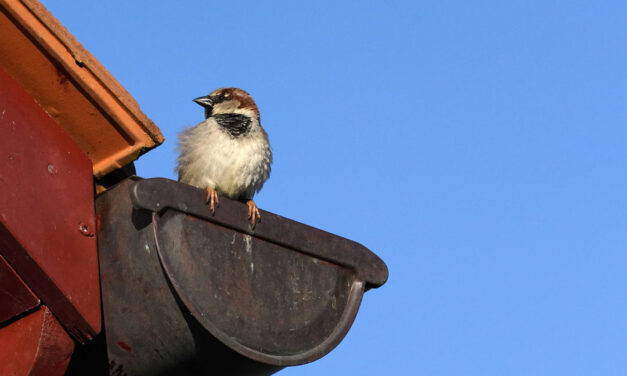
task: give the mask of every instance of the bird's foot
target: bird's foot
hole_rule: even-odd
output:
[[[254,226],[258,220],[260,220],[261,217],[259,211],[255,202],[251,199],[246,202],[246,204],[248,207],[248,219],[250,219],[252,225]]]
[[[214,188],[208,187],[205,189],[207,190],[207,194],[206,201],[209,205],[210,210],[213,212],[215,211],[215,207],[219,206],[219,201],[217,192]]]

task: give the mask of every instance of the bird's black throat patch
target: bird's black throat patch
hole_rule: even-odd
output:
[[[248,132],[250,128],[251,124],[251,120],[248,116],[240,114],[232,113],[227,113],[225,114],[218,114],[213,116],[218,124],[227,130],[232,136],[236,137],[244,134]]]

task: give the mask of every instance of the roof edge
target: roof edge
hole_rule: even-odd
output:
[[[130,94],[92,54],[87,50],[82,45],[38,0],[19,0],[39,21],[65,48],[72,55],[77,66],[88,70],[97,81],[113,95],[118,101],[133,117],[142,127],[156,144],[160,144],[165,140],[160,130],[141,110],[138,103]],[[11,2],[13,1],[0,0],[0,2]]]

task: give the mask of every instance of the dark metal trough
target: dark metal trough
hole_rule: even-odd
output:
[[[103,194],[96,200],[99,225],[98,242],[105,335],[110,375],[193,375],[197,374],[226,375],[269,375],[286,366],[307,363],[324,356],[343,339],[353,322],[365,290],[383,285],[389,272],[381,259],[360,244],[261,210],[261,221],[253,229],[246,219],[247,206],[221,197],[219,206],[213,214],[205,203],[205,191],[166,179],[150,179],[128,178]]]

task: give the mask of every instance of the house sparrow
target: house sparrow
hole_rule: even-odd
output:
[[[180,155],[177,162],[178,181],[207,190],[207,201],[212,212],[219,203],[218,195],[246,202],[248,209],[248,216],[253,226],[260,217],[258,209],[252,198],[254,194],[260,190],[271,172],[272,154],[267,134],[261,125],[259,111],[252,97],[246,92],[237,88],[223,88],[214,90],[211,94],[192,100],[205,108],[205,120],[194,127],[182,131],[179,135],[179,143]]]

